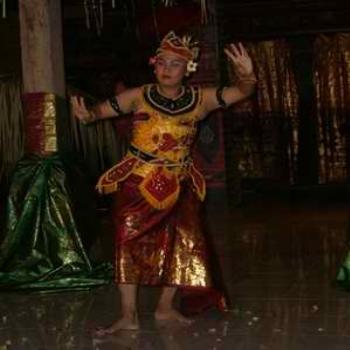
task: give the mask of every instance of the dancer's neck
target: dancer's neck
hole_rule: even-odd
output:
[[[182,86],[184,85],[174,86],[164,86],[158,85],[157,88],[158,88],[158,92],[163,96],[170,99],[175,99],[179,97],[183,92],[184,87]]]

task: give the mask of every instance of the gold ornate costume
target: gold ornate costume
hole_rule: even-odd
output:
[[[143,94],[141,110],[134,118],[133,127],[132,143],[129,151],[123,161],[112,168],[101,177],[97,185],[100,192],[109,193],[116,190],[119,182],[124,180],[131,174],[140,176],[144,179],[139,186],[139,190],[150,205],[157,209],[164,209],[173,205],[177,201],[180,191],[180,182],[187,177],[191,178],[198,197],[203,200],[205,196],[205,183],[203,177],[195,168],[190,157],[190,152],[197,129],[197,124],[202,114],[202,94],[200,88],[186,86],[176,100],[171,100],[160,95],[156,85],[152,84],[143,86]]]
[[[202,92],[199,87],[183,86],[180,95],[175,99],[170,99],[160,94],[157,83],[142,86],[142,98],[137,107],[138,112],[134,115],[130,150],[121,162],[102,175],[97,185],[100,192],[108,193],[118,190],[113,215],[116,228],[116,283],[174,286],[178,287],[186,298],[182,298],[187,312],[197,311],[214,304],[224,310],[225,304],[223,294],[214,289],[210,273],[208,248],[203,233],[203,221],[200,216],[200,202],[205,198],[205,182],[203,177],[193,164],[190,153],[197,130],[198,121],[205,115]],[[155,57],[151,58],[152,65],[157,61],[157,57],[169,53],[187,61],[187,75],[196,69],[198,54],[198,43],[192,42],[190,37],[177,37],[174,32],[169,32],[163,39]],[[118,101],[114,99],[112,107],[119,107]]]

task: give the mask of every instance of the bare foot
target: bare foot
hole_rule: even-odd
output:
[[[139,329],[139,325],[137,317],[123,317],[117,321],[110,326],[104,328],[102,327],[95,330],[94,334],[99,337],[110,335],[122,330],[126,330],[135,331]]]
[[[174,321],[179,322],[183,324],[187,324],[188,325],[193,323],[194,321],[182,315],[181,313],[174,309],[169,309],[167,310],[157,310],[155,313],[155,319],[158,321]]]

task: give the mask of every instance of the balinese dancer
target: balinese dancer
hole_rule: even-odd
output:
[[[184,78],[196,70],[199,50],[197,43],[192,42],[191,37],[180,37],[171,31],[163,39],[155,55],[149,62],[153,64],[157,83],[130,89],[90,109],[86,108],[83,99],[76,97],[72,98],[73,113],[82,123],[90,123],[107,118],[120,116],[127,113],[132,113],[133,122],[131,144],[127,154],[123,160],[100,177],[96,188],[102,193],[110,193],[116,191],[116,203],[113,211],[116,239],[115,270],[115,280],[120,291],[122,310],[121,318],[109,327],[97,331],[97,335],[110,334],[122,329],[134,330],[139,328],[136,304],[137,285],[163,286],[163,288],[155,314],[156,320],[174,320],[187,323],[191,321],[174,308],[173,299],[176,291],[215,291],[209,269],[209,258],[205,240],[203,236],[199,214],[200,202],[204,200],[206,191],[204,179],[191,160],[191,148],[196,134],[198,122],[216,108],[228,106],[249,96],[254,90],[256,81],[251,59],[241,44],[228,46],[225,52],[229,60],[233,63],[238,80],[235,86],[220,88],[204,88],[184,84]],[[224,307],[224,299],[217,298],[217,303]]]

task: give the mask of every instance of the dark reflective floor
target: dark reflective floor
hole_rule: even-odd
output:
[[[104,339],[94,339],[88,331],[98,325],[108,324],[114,319],[118,309],[117,296],[112,285],[88,292],[49,294],[0,294],[0,350],[75,349],[79,350],[98,349],[167,349],[172,350],[183,349],[292,350],[348,350],[350,346],[350,294],[333,286],[336,272],[347,250],[347,238],[349,207],[343,203],[332,202],[272,200],[251,198],[238,208],[227,209],[222,195],[210,197],[208,209],[209,226],[219,255],[227,288],[232,301],[232,307],[225,316],[215,311],[210,311],[198,317],[193,325],[188,327],[158,325],[153,321],[152,312],[158,291],[151,289],[140,290],[141,328],[140,332],[122,332]]]

